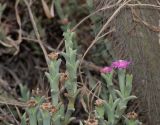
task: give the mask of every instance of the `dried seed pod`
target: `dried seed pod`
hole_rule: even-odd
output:
[[[50,109],[50,113],[52,113],[52,114],[57,112],[57,110],[55,106],[52,106]]]
[[[127,112],[127,118],[131,120],[136,120],[138,116],[137,113],[133,112],[129,112],[128,114]]]
[[[35,107],[37,104],[36,100],[31,99],[31,101],[30,99],[27,103],[27,107],[31,108],[29,107]]]
[[[65,98],[66,97],[69,97],[69,94],[68,93],[64,93]]]
[[[52,53],[48,54],[48,57],[52,60],[57,60],[59,53],[55,52],[51,52]]]
[[[41,109],[46,110],[50,110],[52,107],[51,103],[49,101],[48,103],[44,103],[41,105]]]
[[[68,80],[68,76],[69,78],[68,73],[61,73],[60,75],[59,86],[60,90],[64,88],[65,81]]]
[[[66,71],[65,73],[61,73],[60,78],[60,82],[64,82],[64,81],[68,80],[69,76],[69,75]]]
[[[97,99],[95,102],[96,107],[97,106],[100,106],[104,104],[104,100],[100,99]]]
[[[98,125],[98,120],[96,119],[89,119],[86,121],[84,121],[85,125]]]
[[[43,95],[43,91],[38,88],[36,90],[32,90],[32,95],[35,96],[42,96]]]

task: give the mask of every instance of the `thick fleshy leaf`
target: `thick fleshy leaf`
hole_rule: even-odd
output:
[[[105,110],[104,105],[100,105],[102,106],[96,106],[96,110],[98,114],[100,117],[100,118],[104,118],[104,116]]]
[[[129,96],[131,94],[132,88],[132,84],[133,76],[132,75],[128,75],[127,73],[126,78],[126,82],[125,93],[125,97]]]

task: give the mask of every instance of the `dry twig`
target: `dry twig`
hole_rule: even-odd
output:
[[[27,7],[30,17],[31,22],[36,36],[39,44],[44,54],[46,62],[47,62],[48,65],[49,63],[49,61],[46,49],[44,48],[43,43],[40,37],[40,34],[39,34],[37,26],[35,21],[34,18],[31,8],[31,7],[28,1],[26,0],[24,0],[25,3]]]

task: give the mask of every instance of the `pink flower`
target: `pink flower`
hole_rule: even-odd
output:
[[[113,68],[112,70],[112,67],[106,67],[108,66],[105,67],[100,69],[100,72],[103,73],[108,73],[112,72]]]
[[[131,62],[123,60],[120,60],[113,62],[111,66],[112,68],[125,69],[126,69]]]

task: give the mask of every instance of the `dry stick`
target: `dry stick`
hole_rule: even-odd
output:
[[[160,9],[160,6],[151,4],[128,4],[125,6],[134,7],[149,7],[153,9]]]
[[[26,107],[28,105],[25,103],[21,102],[14,99],[8,98],[1,96],[0,97],[0,104],[10,105],[15,106],[22,107]]]
[[[24,0],[25,3],[27,7],[29,14],[32,25],[36,36],[39,44],[44,54],[46,62],[47,62],[47,65],[49,65],[49,60],[46,50],[43,45],[42,42],[41,38],[40,37],[40,33],[39,35],[38,29],[35,22],[32,11],[30,5],[27,1],[28,0]]]
[[[19,123],[12,111],[10,107],[9,108],[8,104],[6,104],[7,107],[12,116],[15,121],[17,125],[19,125]]]
[[[30,38],[24,37],[21,38],[24,40],[31,41],[37,43],[38,43],[38,40]]]
[[[84,55],[81,59],[79,67],[80,79],[83,84],[82,74],[81,76],[81,70],[80,72],[81,68],[82,63],[83,65],[84,59]],[[113,32],[114,31],[115,31],[114,27],[113,29],[106,33],[105,33],[101,36],[97,38],[97,41],[109,34]],[[100,69],[99,67],[98,71],[99,73],[99,69]]]
[[[98,66],[91,62],[89,62],[85,60],[83,60],[82,65],[83,63],[84,67],[86,67],[91,70],[94,71],[99,72],[99,71],[101,67]]]
[[[156,0],[157,4],[160,5],[160,1]]]
[[[98,81],[95,86],[90,90],[89,91],[87,98],[89,100],[89,98],[92,93],[93,96],[91,97],[95,97],[96,96],[95,92],[96,92],[96,89],[99,83]],[[91,101],[88,101],[88,105],[87,103],[88,106],[90,111],[92,111],[92,106],[89,104],[92,104],[92,98]],[[92,91],[95,89],[95,90],[93,93]]]
[[[83,86],[86,91],[85,92],[87,91],[89,96],[90,94],[95,97],[95,98],[100,99],[97,95],[94,95],[93,91],[92,93],[93,89],[91,90],[89,90],[85,85]],[[82,85],[83,85],[83,84],[82,83]],[[96,86],[95,85],[95,87],[96,87]]]
[[[19,31],[18,29],[19,36],[18,41],[17,41],[18,43],[19,45],[22,40],[22,32],[21,19],[19,15],[18,9],[18,5],[20,1],[21,0],[17,0],[15,6],[15,10],[17,22],[19,26]]]
[[[64,39],[62,39],[56,49],[57,50],[59,50],[64,41]]]
[[[128,0],[127,3],[125,0],[121,5],[120,7],[119,5],[119,7],[112,15],[104,25],[95,38],[92,42],[91,44],[87,49],[83,55],[82,59],[80,60],[79,69],[79,74],[80,72],[82,63],[84,59],[84,58],[89,51],[96,42],[101,38],[102,38],[103,34],[102,36],[100,36],[101,34],[106,28],[109,24],[117,15],[124,6],[132,0]],[[80,74],[80,78],[83,83],[83,81],[82,76]],[[109,32],[110,34],[110,31]]]
[[[90,14],[84,18],[77,24],[71,29],[71,31],[75,31],[80,25],[92,16],[96,14],[101,11],[104,11],[108,9],[111,9],[117,6],[122,0],[119,0],[117,3],[106,7],[104,7]],[[61,46],[63,43],[64,39],[62,39],[60,43],[56,49],[58,50]]]
[[[0,40],[0,44],[5,47],[9,48],[13,46],[7,43],[5,43],[5,42]]]
[[[79,23],[75,25],[71,30],[71,31],[75,31],[80,25],[92,16],[96,14],[101,11],[102,11],[113,8],[118,5],[117,4],[116,2],[116,4],[105,7],[102,8],[90,14],[84,18],[79,22],[77,22]],[[60,43],[56,49],[57,50],[60,48],[64,41],[64,39],[62,39]],[[121,0],[118,1],[120,2]]]
[[[82,61],[88,52],[92,47],[99,39],[100,35],[106,28],[109,24],[117,15],[120,11],[127,3],[131,1],[132,0],[128,0],[127,2],[122,3],[121,7],[120,5],[119,7],[108,20],[104,25],[95,38],[92,42],[90,46],[88,47],[81,60],[80,65],[81,66]]]
[[[133,15],[133,19],[134,21],[146,26],[147,28],[155,32],[160,32],[160,27],[159,26],[155,26],[151,24],[150,24],[139,17],[139,15],[131,8]]]
[[[84,18],[77,24],[71,29],[71,31],[75,31],[80,25],[92,16],[96,14],[101,11],[102,11],[113,8],[118,5],[117,2],[116,4],[105,7],[102,8],[90,14]],[[63,38],[57,47],[56,50],[58,50],[60,48],[64,41],[64,40]],[[118,3],[121,1],[122,0],[119,0]]]
[[[22,41],[22,35],[21,22],[20,17],[18,13],[18,5],[20,0],[17,0],[15,4],[15,11],[17,22],[19,27],[18,32],[18,39],[17,40],[13,40],[12,38],[8,36],[7,38],[6,36],[7,40],[11,43],[9,44],[8,44],[0,40],[0,44],[4,45],[2,46],[11,47],[15,47],[16,49],[16,51],[14,53],[15,56],[19,51],[19,46],[18,46]]]
[[[75,31],[81,24],[92,16],[96,14],[101,11],[105,11],[105,10],[113,8],[117,6],[117,4],[115,4],[110,6],[104,7],[90,14],[81,20],[78,24],[73,27],[71,31]]]
[[[22,117],[21,113],[17,106],[14,106],[17,112],[19,119],[23,118]]]
[[[98,36],[97,41],[109,34],[117,30],[114,28],[109,31],[105,33],[99,37]]]
[[[80,72],[81,68],[82,63],[83,65],[84,59],[84,55],[80,60],[79,71],[80,75],[80,79],[83,84],[82,74],[81,76],[81,70]],[[113,32],[114,31],[115,31],[114,27],[113,29],[106,33],[96,39],[97,41],[109,34]],[[93,43],[93,42],[92,41],[92,43]],[[99,69],[98,68],[98,70],[99,70]]]
[[[97,92],[98,94],[101,87],[101,84],[100,83],[102,82],[98,81],[97,83],[97,87],[96,87],[92,97],[91,96],[90,106],[92,111],[92,104],[94,101],[95,95],[99,97],[99,95],[96,95]]]

